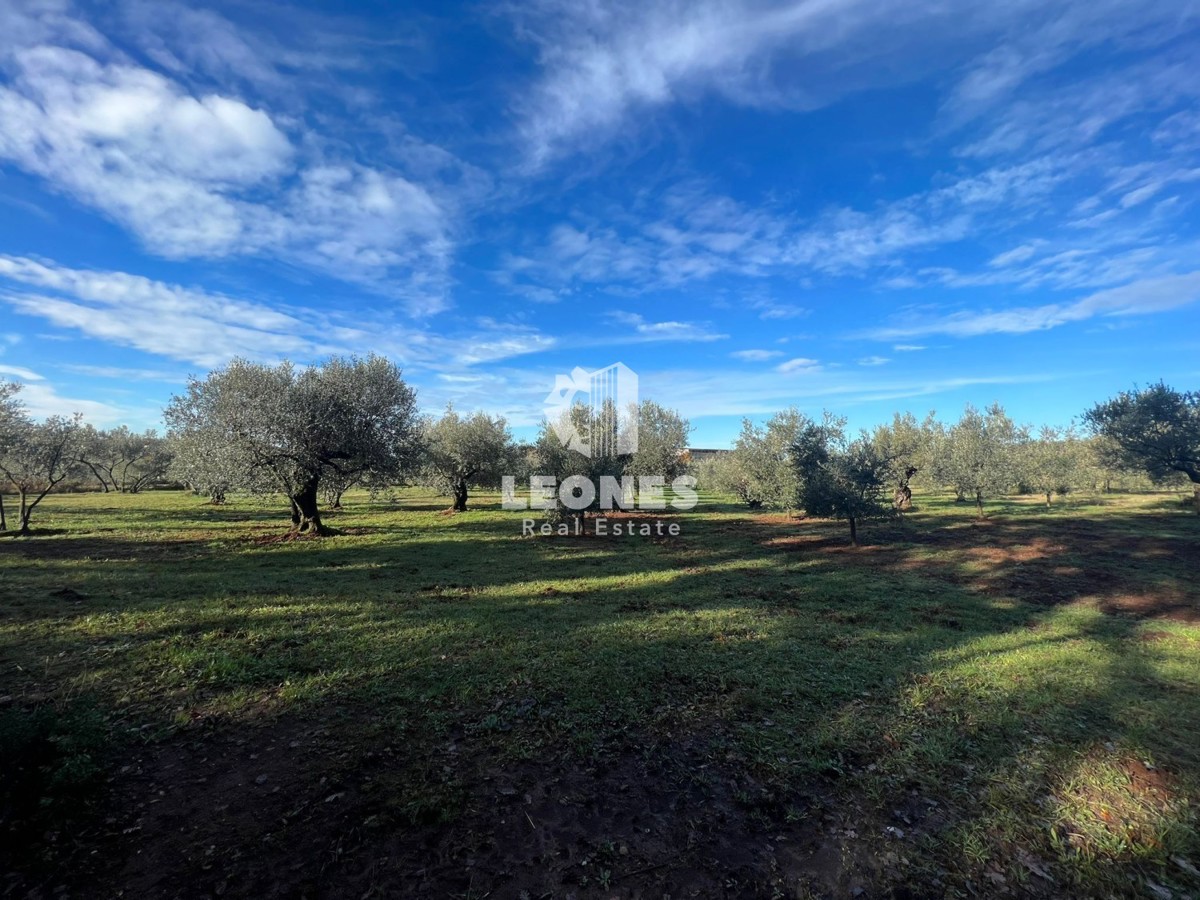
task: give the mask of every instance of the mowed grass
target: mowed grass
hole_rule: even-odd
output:
[[[278,503],[244,497],[217,508],[184,493],[50,496],[38,510],[39,536],[0,541],[0,751],[21,760],[21,786],[7,785],[6,826],[47,828],[88,808],[108,812],[105,790],[127,757],[156,746],[308,717],[339,716],[345,746],[405,748],[384,800],[399,822],[454,823],[477,788],[470,768],[438,775],[432,749],[457,741],[499,765],[529,766],[551,757],[587,764],[636,749],[699,740],[719,749],[721,766],[824,808],[850,809],[861,827],[848,832],[880,890],[906,884],[920,896],[1001,891],[1133,895],[1200,890],[1200,576],[1200,521],[1167,495],[1070,498],[1048,510],[1032,497],[992,503],[985,522],[949,498],[916,497],[920,508],[895,524],[865,526],[862,548],[848,548],[843,524],[758,514],[708,496],[694,512],[671,515],[684,532],[677,538],[521,537],[521,514],[501,511],[496,495],[478,495],[466,514],[447,515],[444,500],[409,491],[397,502],[354,495],[327,522],[343,533],[316,541],[274,542],[286,523]],[[761,812],[785,821],[812,813],[786,806]]]

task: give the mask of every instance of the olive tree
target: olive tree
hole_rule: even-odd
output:
[[[0,461],[4,458],[8,448],[13,447],[17,434],[29,424],[24,408],[17,396],[21,388],[20,383],[0,381]],[[7,522],[3,496],[3,484],[0,484],[0,532],[7,531]]]
[[[29,534],[32,513],[42,500],[62,482],[78,473],[78,444],[82,429],[81,418],[78,414],[72,417],[52,416],[39,423],[24,419],[18,421],[5,442],[0,458],[0,473],[17,494],[19,505],[18,534]]]
[[[208,433],[198,430],[169,434],[167,440],[172,456],[168,475],[186,486],[196,495],[206,497],[211,505],[222,505],[228,500],[228,494],[235,489],[235,476],[239,473],[246,475],[241,459],[226,445],[217,446],[209,438]]]
[[[153,430],[137,433],[124,426],[101,432],[88,424],[84,428],[80,443],[79,462],[90,471],[104,492],[117,491],[124,493],[137,493],[148,484],[165,477],[171,462],[171,454],[166,441]]]
[[[911,412],[895,413],[891,423],[878,426],[871,436],[871,441],[881,457],[891,461],[890,479],[893,486],[893,504],[897,510],[909,509],[912,504],[912,492],[911,481],[919,473],[929,468],[936,423],[931,412],[924,423],[920,423]]]
[[[1088,410],[1083,419],[1094,433],[1108,440],[1116,455],[1128,465],[1140,467],[1153,478],[1159,479],[1181,472],[1192,484],[1196,512],[1200,515],[1200,391],[1179,392],[1161,382],[1144,389],[1127,391]]]
[[[858,545],[858,524],[864,519],[889,517],[896,513],[893,498],[889,497],[898,457],[888,455],[872,437],[866,434],[852,440],[845,433],[845,421],[826,413],[823,422],[806,421],[799,429],[791,451],[799,488],[798,499],[801,506],[808,515],[846,520],[848,524],[851,544]]]
[[[636,417],[618,416],[608,403],[596,408],[579,403],[562,413],[562,421],[543,420],[533,451],[533,474],[553,477],[559,481],[578,476],[596,486],[595,495],[585,507],[567,512],[558,501],[554,501],[551,517],[566,515],[581,520],[587,512],[601,509],[611,502],[623,506],[632,502],[641,478],[661,478],[665,484],[684,474],[687,468],[684,452],[691,429],[690,423],[677,412],[648,400],[638,404]],[[619,431],[633,421],[638,422],[637,450],[627,453],[610,451],[624,443],[616,439]],[[592,451],[590,455],[579,452],[564,442],[563,435],[572,432],[587,436]],[[619,488],[619,496],[605,497],[602,486],[610,477]]]
[[[668,482],[685,473],[687,466],[685,454],[692,425],[676,411],[664,407],[653,401],[645,400],[638,405],[638,446],[624,467],[624,474],[634,476],[661,476]]]
[[[1019,466],[1022,479],[1028,486],[1044,496],[1047,507],[1051,506],[1052,496],[1066,492],[1079,478],[1082,466],[1080,442],[1075,431],[1070,428],[1063,429],[1046,426],[1041,429],[1037,438],[1024,444],[1022,448],[1022,459]]]
[[[953,487],[960,497],[972,497],[975,501],[979,515],[983,518],[983,498],[1006,493],[1018,480],[1018,446],[1027,436],[1014,423],[998,403],[981,412],[969,404],[959,421],[948,430],[939,448],[936,465],[939,478]]]
[[[209,469],[207,482],[217,470],[231,488],[284,494],[290,502],[293,533],[325,534],[317,502],[323,477],[358,478],[379,484],[400,477],[415,463],[420,439],[414,392],[403,380],[399,368],[385,358],[373,356],[366,358],[333,358],[317,366],[300,368],[287,361],[272,367],[239,359],[201,379],[192,378],[184,395],[174,397],[164,414],[177,453],[189,456],[180,463]]]
[[[117,463],[114,444],[108,440],[108,434],[90,424],[84,424],[78,443],[78,463],[89,472],[105,494],[115,489],[113,470]]]
[[[695,477],[703,490],[732,495],[745,502],[738,490],[738,476],[737,465],[731,451],[723,451],[708,457],[690,461],[688,469]]]
[[[792,458],[792,450],[801,429],[809,420],[796,409],[790,408],[774,415],[762,426],[757,426],[749,419],[743,420],[742,429],[730,453],[722,455],[711,467],[711,473],[717,479],[714,488],[737,497],[753,510],[764,507],[790,509],[796,506],[798,485],[796,468]]]
[[[427,423],[424,432],[424,459],[422,468],[425,481],[440,491],[453,497],[453,510],[466,511],[471,487],[497,485],[502,474],[509,474],[507,464],[512,454],[512,437],[504,418],[489,416],[481,411],[462,417],[449,405],[442,417]]]
[[[602,478],[622,479],[630,456],[602,450],[618,446],[615,436],[618,418],[607,403],[599,409],[580,403],[560,413],[557,420],[542,419],[533,450],[533,475],[553,478],[559,482],[578,477],[598,486]],[[546,516],[550,521],[565,518],[581,521],[589,511],[599,511],[602,507],[602,500],[597,490],[590,501],[580,508],[568,510],[555,493]],[[575,449],[562,437],[572,432],[586,437],[588,445],[594,449],[592,453],[586,454]],[[628,490],[622,490],[621,502],[628,496]]]

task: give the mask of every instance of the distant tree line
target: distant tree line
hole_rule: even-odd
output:
[[[20,400],[18,383],[0,382],[0,531],[9,531],[9,518],[3,495],[7,491],[17,495],[15,533],[28,535],[34,511],[48,493],[80,484],[106,492],[136,493],[151,485],[168,480],[172,457],[167,440],[152,430],[136,434],[124,426],[105,431],[83,424],[81,416],[52,416],[38,422],[31,419]]]
[[[1191,482],[1196,513],[1200,514],[1200,392],[1180,393],[1162,384],[1126,392],[1087,411],[1082,418],[1086,432],[1065,428],[1019,426],[998,403],[983,410],[968,405],[956,423],[944,424],[931,413],[923,422],[908,413],[895,415],[892,422],[852,437],[845,431],[845,420],[828,413],[817,422],[794,408],[775,414],[760,426],[747,419],[732,450],[697,464],[701,485],[737,497],[749,507],[794,510],[846,520],[854,542],[861,521],[898,515],[911,506],[914,482],[933,490],[951,489],[959,501],[974,503],[981,518],[986,500],[1010,493],[1037,493],[1050,505],[1054,497],[1079,489],[1108,491],[1119,485],[1153,486]]]
[[[239,360],[190,382],[165,410],[166,435],[116,428],[104,431],[83,423],[80,416],[32,419],[20,401],[19,384],[0,382],[0,531],[10,529],[3,493],[16,495],[15,533],[28,534],[33,512],[48,493],[81,481],[104,492],[136,493],[154,485],[181,484],[216,504],[233,491],[284,496],[296,534],[323,534],[322,508],[339,508],[343,493],[354,486],[375,490],[400,484],[422,483],[451,498],[453,510],[467,510],[472,490],[498,487],[502,475],[613,478],[624,493],[634,492],[638,476],[663,476],[668,482],[686,469],[690,423],[678,413],[647,400],[638,405],[639,440],[636,452],[590,456],[567,447],[559,436],[567,429],[613,446],[619,415],[581,405],[565,410],[562,421],[543,421],[535,442],[518,444],[503,418],[447,408],[439,418],[418,415],[415,393],[392,361],[374,356],[331,359],[318,366],[265,365]],[[1190,481],[1200,514],[1200,393],[1175,391],[1162,383],[1124,393],[1085,412],[1083,430],[1019,426],[996,404],[981,411],[969,405],[953,424],[903,413],[871,431],[849,434],[845,420],[829,413],[816,420],[791,407],[757,425],[747,418],[732,449],[691,466],[702,488],[732,495],[752,509],[793,509],[846,521],[853,542],[863,521],[901,514],[912,505],[914,486],[950,490],[983,515],[985,501],[1011,492],[1038,493],[1047,502],[1074,489],[1098,490]],[[550,509],[547,516],[584,515],[601,506],[597,496],[583,510]]]

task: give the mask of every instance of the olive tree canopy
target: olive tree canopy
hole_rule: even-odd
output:
[[[718,457],[710,468],[711,475],[715,477],[713,488],[736,496],[751,508],[769,507],[783,509],[794,508],[797,504],[798,479],[792,451],[800,431],[810,421],[794,407],[773,415],[764,426],[757,426],[749,419],[743,419],[741,432],[731,452]]]
[[[17,396],[22,386],[16,382],[0,381],[0,460],[4,457],[6,449],[13,446],[18,431],[29,424],[23,405]],[[0,531],[8,530],[3,498],[3,485],[0,485]]]
[[[952,485],[961,497],[971,497],[975,500],[979,515],[983,517],[983,499],[1005,493],[1019,480],[1020,445],[1027,439],[1027,434],[1014,423],[999,404],[993,404],[982,413],[970,404],[966,407],[961,418],[938,443],[937,458],[935,462],[936,474],[943,482]]]
[[[1052,496],[1056,493],[1063,494],[1081,479],[1081,473],[1083,469],[1080,442],[1073,428],[1060,429],[1050,426],[1043,426],[1036,440],[1031,440],[1023,446],[1022,458],[1019,465],[1022,481],[1043,496],[1047,507],[1051,505]]]
[[[666,408],[651,400],[640,402],[638,409],[638,445],[625,466],[623,474],[637,476],[662,476],[667,483],[686,472],[687,466],[684,454],[692,427],[689,421],[676,410]]]
[[[118,491],[124,493],[137,493],[150,484],[165,477],[171,464],[171,454],[167,441],[152,429],[141,433],[133,432],[125,425],[105,431],[86,425],[81,437],[78,461],[89,471],[99,484],[103,492]]]
[[[845,420],[827,413],[821,423],[807,420],[798,430],[791,454],[797,473],[800,506],[810,515],[842,519],[848,522],[851,542],[858,544],[858,522],[868,518],[885,518],[895,513],[893,502],[887,494],[895,473],[898,456],[891,455],[866,433],[852,441],[845,432]]]
[[[898,511],[911,508],[912,495],[911,480],[921,471],[929,468],[936,425],[932,411],[923,423],[919,423],[911,412],[895,413],[891,423],[877,426],[870,438],[879,456],[891,461],[892,471],[890,476],[894,486],[893,502]]]
[[[399,368],[383,357],[333,358],[317,366],[300,368],[287,361],[272,367],[239,359],[203,378],[190,379],[186,394],[174,397],[164,414],[176,453],[202,457],[206,482],[216,481],[213,466],[223,469],[228,487],[258,492],[281,492],[290,499],[293,532],[326,534],[317,505],[322,478],[334,475],[341,479],[356,477],[376,484],[398,479],[415,464],[420,436],[414,391],[403,381]],[[187,467],[186,457],[177,466]]]
[[[1184,473],[1193,485],[1196,510],[1200,515],[1200,391],[1180,392],[1160,383],[1141,390],[1127,391],[1086,411],[1084,422],[1097,434],[1108,440],[1119,458],[1127,464],[1141,468],[1154,478],[1163,478],[1174,473]]]
[[[481,411],[469,416],[461,416],[449,406],[442,417],[427,424],[424,435],[425,448],[423,468],[425,480],[441,492],[453,495],[455,511],[466,511],[470,486],[498,484],[512,453],[512,439],[506,421],[501,417],[491,417]]]
[[[686,471],[684,453],[691,424],[677,412],[646,399],[638,405],[636,416],[619,416],[609,402],[594,408],[580,403],[562,412],[562,418],[556,422],[543,420],[532,454],[533,473],[563,479],[579,476],[597,486],[606,478],[613,478],[620,488],[619,497],[606,498],[619,506],[633,503],[642,484],[641,478],[661,478],[666,485]],[[582,519],[586,513],[604,508],[607,500],[598,490],[584,509],[566,512],[555,500],[554,515]],[[633,452],[613,452],[612,449],[628,443],[618,439],[622,430],[636,420],[638,432],[637,450]],[[572,430],[586,437],[594,452],[586,456],[564,444],[562,435]]]
[[[0,436],[0,476],[17,492],[19,503],[19,534],[29,534],[32,512],[50,492],[79,471],[78,456],[79,443],[83,430],[79,414],[72,417],[52,416],[37,424],[20,414],[8,427],[5,435]]]

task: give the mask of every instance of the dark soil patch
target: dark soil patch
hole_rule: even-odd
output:
[[[84,594],[70,587],[64,587],[51,592],[51,596],[61,600],[72,602],[81,602],[88,599],[88,595]]]
[[[1189,562],[1200,561],[1193,538],[1164,534],[1133,534],[1109,522],[1059,521],[1051,528],[1034,522],[995,519],[980,523],[927,528],[883,524],[873,530],[863,529],[863,546],[849,546],[842,522],[813,520],[762,540],[762,546],[787,553],[819,553],[835,557],[840,565],[855,565],[878,571],[881,575],[904,574],[941,580],[973,593],[1015,599],[1042,606],[1094,601],[1105,613],[1200,623],[1200,593],[1192,580]]]
[[[129,561],[156,561],[179,558],[183,555],[191,555],[197,547],[198,541],[183,539],[172,541],[136,541],[121,539],[108,539],[76,536],[68,540],[51,539],[12,543],[0,542],[0,554],[6,552],[19,553],[27,559],[62,560]],[[42,537],[41,532],[34,537]]]
[[[179,736],[146,748],[119,769],[95,822],[52,837],[41,870],[14,875],[1,889],[12,895],[178,897],[605,897],[731,897],[891,895],[900,889],[899,854],[920,836],[925,806],[876,813],[833,800],[830,786],[798,791],[761,782],[738,766],[719,737],[649,738],[584,762],[569,753],[507,764],[464,736],[424,753],[371,737],[363,723],[308,719]]]

